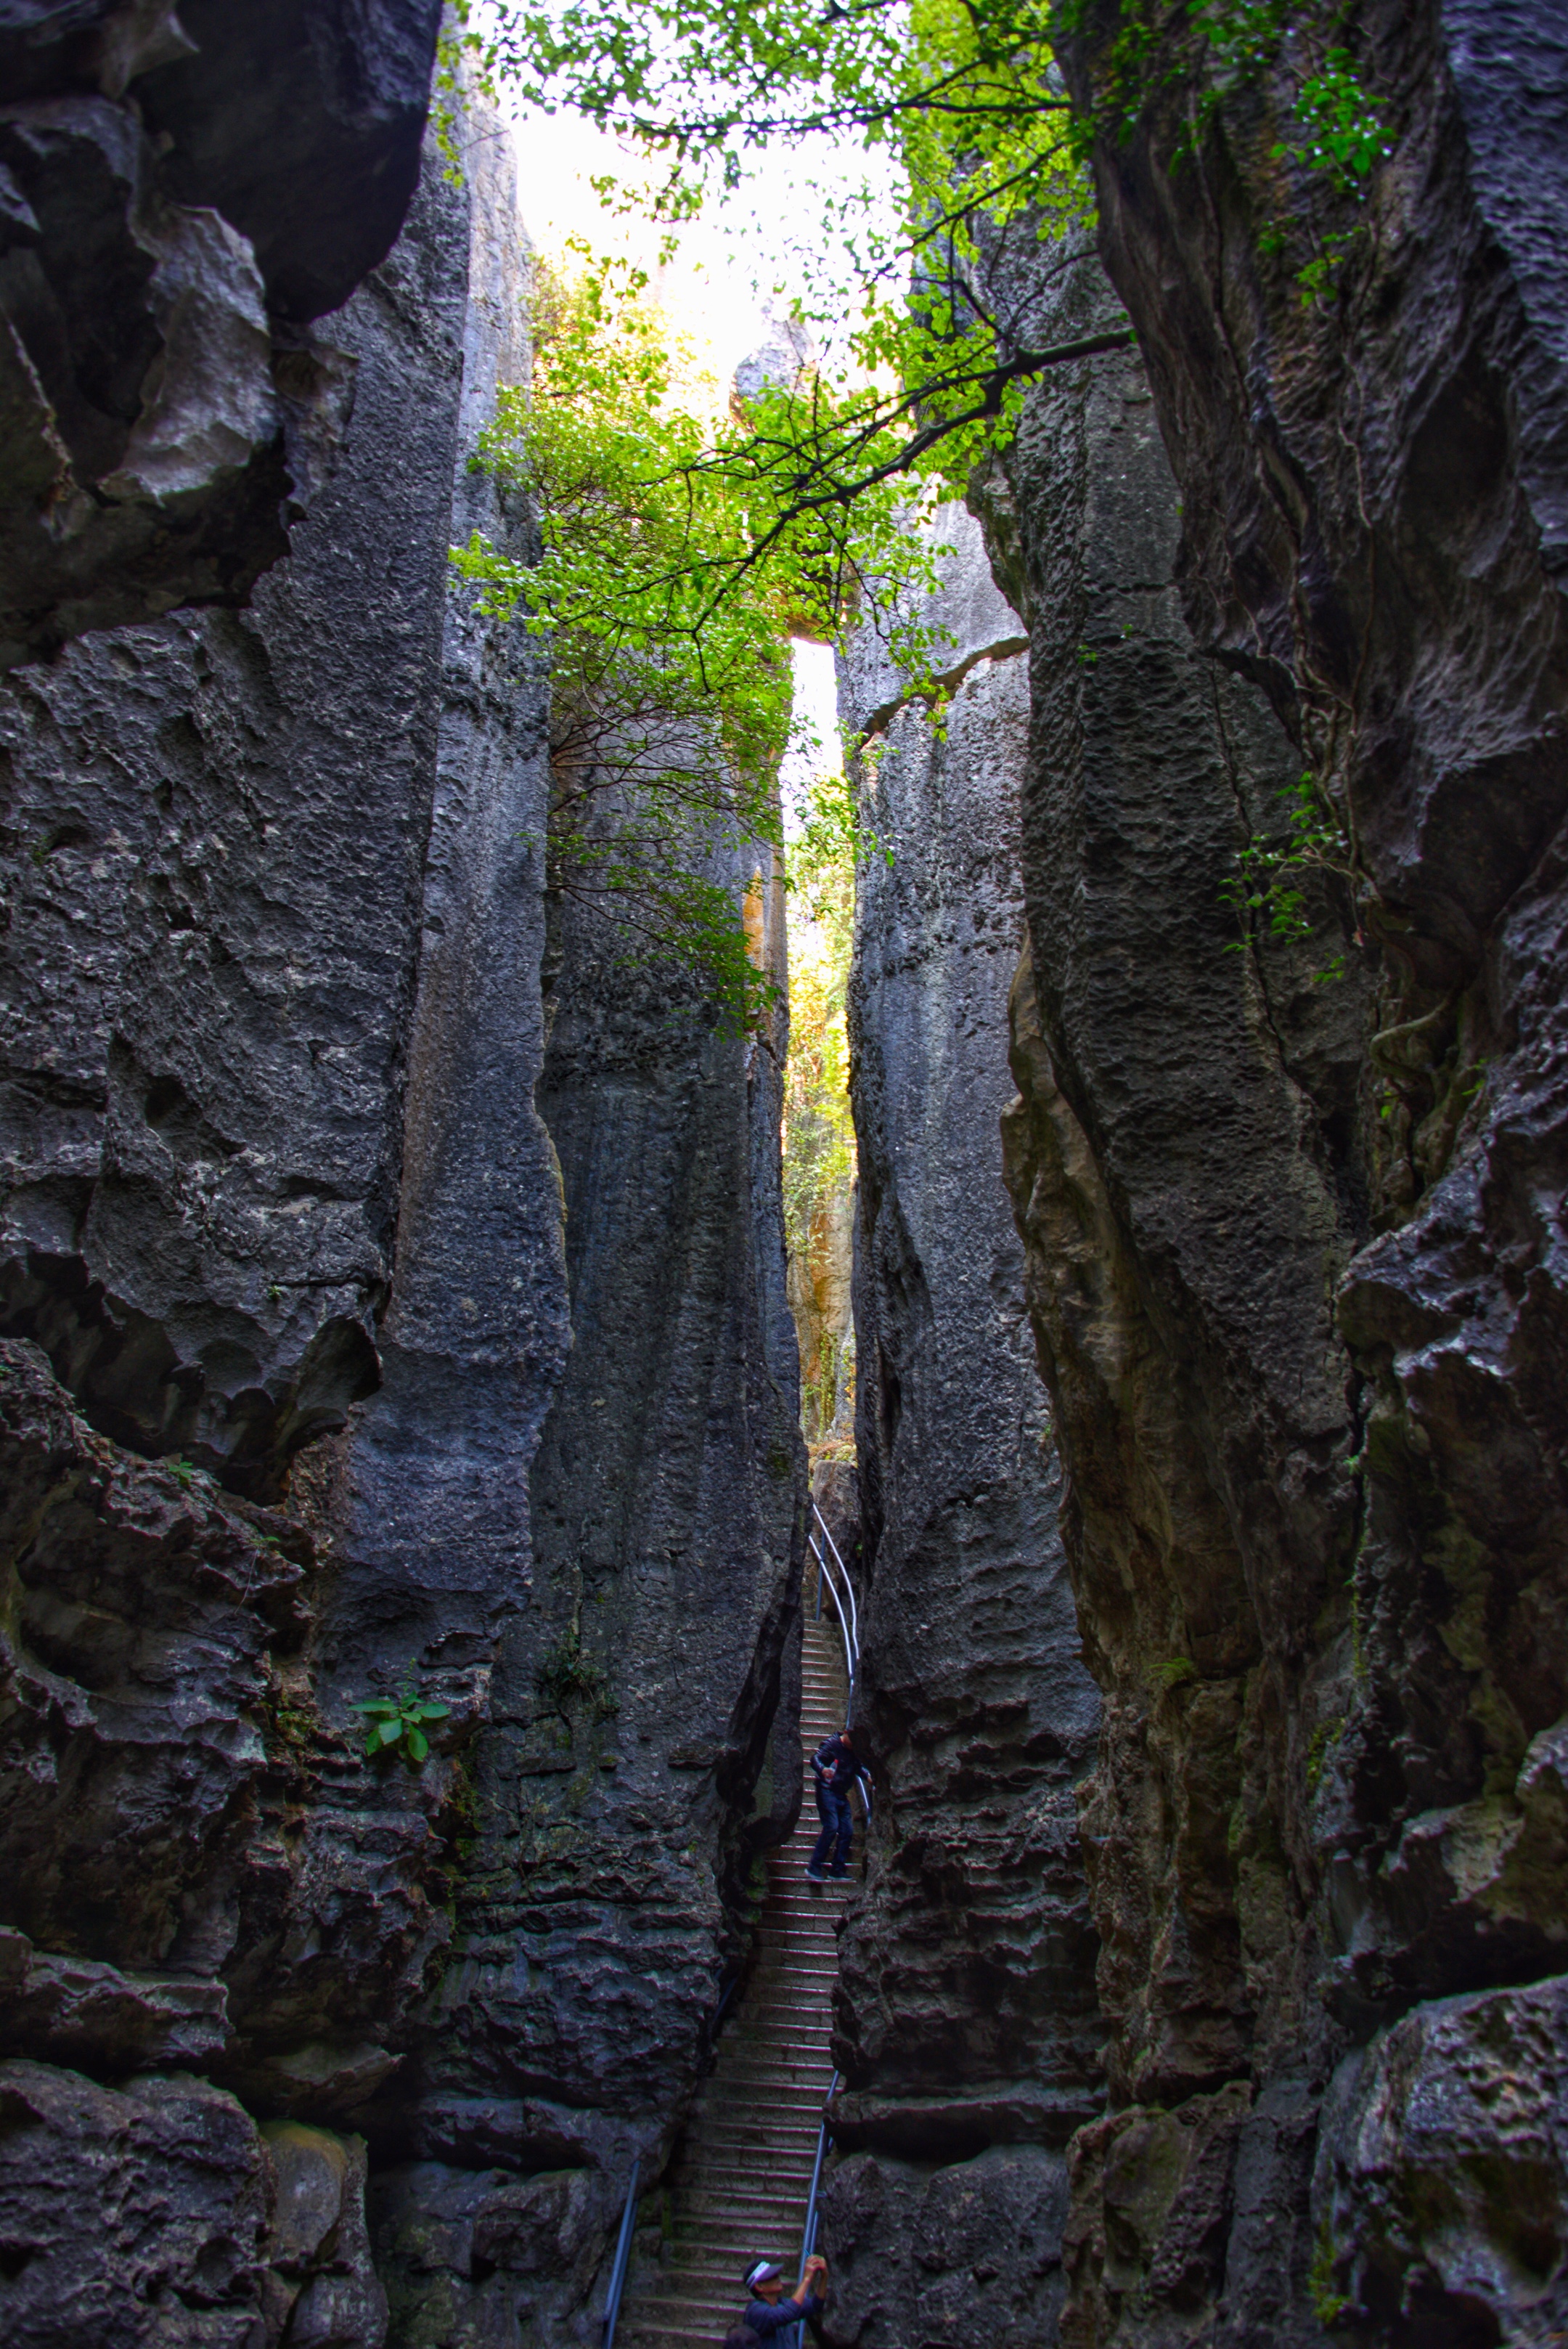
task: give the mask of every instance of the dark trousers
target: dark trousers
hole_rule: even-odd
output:
[[[852,1834],[852,1820],[848,1795],[830,1788],[819,1782],[817,1788],[818,1806],[822,1825],[810,1864],[815,1869],[822,1869],[832,1851],[832,1873],[841,1875],[846,1871],[851,1855]]]

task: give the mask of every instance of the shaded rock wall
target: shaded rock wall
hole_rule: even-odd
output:
[[[397,254],[332,326],[353,408],[333,476],[289,563],[241,618],[195,614],[90,639],[14,679],[4,701],[10,978],[5,1050],[7,1328],[36,1340],[107,1433],[152,1452],[179,1452],[245,1490],[276,1495],[298,1441],[334,1423],[375,1379],[373,1322],[386,1294],[399,1174],[399,1109],[432,794],[466,279],[467,224],[458,198],[432,182]]]
[[[438,0],[297,0],[283,10],[237,11],[221,0],[82,0],[75,5],[18,0],[0,29],[0,667],[46,655],[84,630],[158,616],[182,603],[244,604],[259,574],[287,551],[287,530],[315,487],[332,404],[331,365],[302,326],[344,303],[399,233],[417,181],[439,13]]]
[[[793,1329],[786,1302],[778,1149],[784,1015],[751,1037],[724,1033],[695,990],[657,969],[628,968],[626,933],[565,899],[552,912],[550,1028],[537,1101],[559,1159],[571,1305],[571,1350],[531,1471],[531,1572],[504,1626],[472,1774],[471,1853],[456,1901],[459,1951],[428,2017],[418,2098],[397,2126],[416,2158],[375,2181],[373,2220],[392,2290],[396,2340],[459,2344],[587,2338],[594,2276],[638,2158],[645,2193],[655,2186],[707,2057],[719,1998],[742,1955],[751,1865],[764,1843],[789,1830],[799,1805],[799,1592],[804,1475]],[[766,950],[782,976],[782,891],[765,875]],[[753,856],[732,851],[709,867],[741,896],[753,878]]]
[[[1092,1760],[1098,1705],[1080,1660],[1059,1529],[1060,1467],[1023,1309],[1021,1253],[999,1174],[995,1122],[1007,1097],[1006,1004],[1024,923],[1016,807],[1026,748],[1027,697],[1020,622],[992,585],[975,523],[960,509],[935,526],[958,549],[940,612],[958,638],[944,740],[865,652],[841,679],[846,730],[879,725],[863,786],[868,816],[894,862],[869,856],[861,865],[850,1021],[860,1181],[856,1268],[857,1439],[862,1500],[862,1725],[870,1739],[879,1806],[867,1879],[843,1927],[833,2052],[844,2079],[832,2106],[837,2159],[821,2225],[837,2282],[829,2331],[843,2342],[1036,2343],[1052,2329],[1060,2299],[1067,2137],[1100,2101],[1090,1927],[1076,1827],[1074,1785]]]
[[[569,936],[555,958],[556,1038],[540,1114],[548,696],[530,639],[481,620],[449,580],[448,546],[480,526],[526,559],[533,524],[467,465],[498,383],[522,371],[523,254],[502,142],[480,135],[458,187],[432,154],[403,237],[358,294],[317,330],[340,391],[331,477],[248,606],[87,636],[5,686],[7,888],[4,1644],[1,1939],[11,2068],[0,2331],[37,2344],[97,2342],[102,2308],[135,2303],[124,2339],[382,2342],[388,2306],[368,2267],[364,2149],[394,2340],[552,2339],[582,2326],[634,2151],[652,2178],[705,2058],[707,2017],[739,1944],[752,1850],[798,1796],[791,1719],[775,1803],[768,1744],[796,1604],[799,1456],[778,1174],[778,1037],[724,1040]],[[366,1762],[355,1702],[407,1683],[449,1706],[423,1767]],[[572,1347],[573,1369],[534,1497],[529,1471]],[[141,2208],[170,2211],[169,2243],[125,2231]],[[158,2188],[176,2139],[211,2149]]]
[[[1129,140],[1098,150],[1102,255],[1137,327],[1148,379],[1112,359],[1035,396],[1012,460],[998,546],[1024,556],[1032,606],[1034,723],[1023,841],[1032,960],[1016,992],[1008,1174],[1028,1251],[1031,1305],[1073,1492],[1065,1520],[1088,1655],[1108,1699],[1103,1755],[1084,1803],[1114,2111],[1076,2142],[1065,2338],[1075,2343],[1366,2341],[1534,2341],[1563,2322],[1563,2168],[1537,2116],[1552,2105],[1564,1880],[1557,1754],[1563,1717],[1557,1233],[1562,647],[1562,183],[1542,163],[1563,97],[1556,14],[1527,5],[1508,13],[1360,11],[1350,34],[1395,145],[1361,210],[1282,159],[1314,31],[1230,97],[1182,167],[1199,62],[1177,35]],[[1312,940],[1235,939],[1219,895],[1240,846],[1278,832],[1276,789],[1309,762],[1343,812],[1351,885],[1308,899]],[[1063,49],[1079,98],[1104,93],[1116,28],[1092,9]],[[1297,271],[1340,234],[1329,300],[1304,301]]]
[[[380,1379],[376,1331],[391,1270],[402,1146],[400,1117],[434,776],[469,238],[467,201],[434,174],[393,257],[334,322],[355,400],[330,490],[244,616],[191,614],[77,642],[52,666],[17,671],[6,691],[9,877],[5,1326],[38,1344],[99,1435],[177,1465],[152,1472],[160,1494],[284,1495],[298,1444],[334,1424]],[[415,1649],[396,1608],[361,1606],[356,1652],[320,1637],[345,1566],[325,1567],[319,1521],[299,1557],[318,1567],[291,1650],[269,1640],[262,1717],[253,1689],[223,1689],[194,1616],[173,1611],[164,1652],[105,1713],[121,1744],[101,1825],[102,1906],[73,1910],[75,1871],[47,1917],[15,1915],[46,1950],[213,1975],[229,1985],[230,2064],[253,2093],[331,2121],[396,2066],[399,2026],[446,1932],[430,1818],[439,1789],[361,1767],[347,1700],[366,1693],[372,1662],[395,1671]],[[39,1696],[29,1708],[62,1764],[52,1779],[7,1778],[42,1849],[78,1804],[81,1770]],[[67,1691],[98,1689],[107,1670],[92,1606],[63,1619],[45,1656],[25,1632],[17,1667],[43,1661]],[[150,1835],[171,1859],[148,1870],[158,1930],[113,1888]],[[277,1760],[296,1775],[272,1825],[244,1781]]]

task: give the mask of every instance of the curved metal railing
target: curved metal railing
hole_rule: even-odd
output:
[[[847,1721],[852,1722],[859,1673],[858,1610],[851,1579],[820,1508],[813,1498],[812,1505],[813,1529],[809,1535],[810,1547],[820,1567],[816,1612],[820,1615],[824,1579],[839,1620],[845,1653],[849,1690]]]
[[[809,1533],[810,1547],[819,1565],[816,1612],[820,1617],[824,1584],[834,1603],[844,1649],[849,1693],[845,1718],[847,1725],[852,1724],[859,1681],[860,1651],[858,1630],[858,1612],[852,1581],[815,1498],[811,1503],[814,1529]],[[872,1796],[869,1776],[862,1772],[854,1782],[860,1790],[868,1826],[872,1816]],[[823,1541],[831,1554],[831,1567],[823,1547]],[[841,1580],[843,1596],[841,1599],[839,1584]]]

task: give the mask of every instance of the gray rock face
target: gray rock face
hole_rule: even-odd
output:
[[[229,8],[223,0],[178,0],[178,22],[188,44],[183,54],[152,58],[134,86],[135,98],[154,138],[169,143],[162,169],[170,195],[185,205],[214,208],[247,240],[255,254],[273,313],[280,318],[304,322],[338,308],[397,240],[418,182],[440,9],[432,0],[288,0],[259,16]]]
[[[150,1452],[181,1452],[242,1490],[276,1495],[296,1442],[334,1423],[377,1380],[373,1324],[388,1280],[400,1140],[397,1111],[418,949],[422,863],[429,823],[466,281],[467,227],[459,200],[435,177],[399,254],[333,326],[355,401],[337,472],[288,564],[242,617],[191,615],[85,643],[15,679],[2,708],[7,769],[6,1328],[36,1340],[104,1432]]]
[[[500,383],[524,368],[524,254],[496,142],[476,140],[460,191],[437,162],[406,233],[371,283],[330,322],[342,394],[331,482],[243,616],[187,614],[83,640],[48,669],[22,669],[5,698],[10,907],[4,1345],[6,1773],[0,1799],[5,2041],[56,2099],[38,2128],[133,2126],[63,2066],[119,2081],[151,2064],[213,2073],[189,2095],[234,2133],[234,2159],[190,2199],[168,2290],[205,2309],[185,2267],[211,2272],[211,2308],[189,2338],[378,2344],[387,2313],[370,2279],[362,2220],[325,2216],[336,2158],[318,2125],[361,2121],[391,2165],[378,2193],[380,2235],[404,2338],[451,2319],[508,2339],[531,2292],[541,2335],[589,2294],[633,2155],[666,2151],[705,2051],[757,1841],[799,1801],[793,1709],[771,1780],[770,1723],[781,1681],[798,1690],[799,1468],[777,1147],[780,1034],[722,1038],[655,983],[629,999],[623,975],[590,941],[562,940],[554,977],[553,1141],[534,1105],[542,1069],[547,688],[524,632],[486,623],[448,583],[447,547],[475,527],[526,560],[532,522],[467,464]],[[95,2337],[57,2312],[148,2293],[120,2261],[112,2229],[71,2236],[68,2291],[48,2263],[67,2256],[26,2200],[5,2240],[28,2300],[29,2341]],[[422,1770],[364,1762],[351,1700],[397,1689],[410,1671],[450,1709]],[[294,2197],[284,2248],[251,2240],[248,2197]],[[570,1342],[575,1374],[531,1506],[529,1472]],[[161,2137],[105,2193],[152,2197]],[[62,2170],[61,2208],[86,2211],[100,2159]],[[466,2213],[458,2290],[441,2231]]]
[[[52,1542],[26,1546],[13,1569],[37,1592],[16,1625],[24,1703],[14,1733],[36,1762],[5,1781],[16,1850],[58,1854],[58,1866],[12,1868],[5,1917],[46,1952],[215,1979],[228,2000],[223,2076],[261,2109],[337,2117],[397,2070],[396,2032],[448,1930],[434,1868],[442,1775],[366,1770],[342,1700],[367,1692],[369,1659],[350,1652],[333,1703],[334,1647],[318,1637],[332,1603],[317,1543],[272,1516],[242,1540],[201,1472],[218,1468],[231,1488],[281,1498],[297,1441],[335,1423],[379,1378],[374,1330],[389,1275],[402,1143],[399,1121],[434,773],[469,249],[467,203],[434,175],[398,253],[333,325],[354,402],[331,491],[246,616],[189,615],[72,646],[52,667],[17,672],[5,696],[8,793],[6,1327],[38,1341],[99,1433],[138,1451],[187,1455],[176,1477],[119,1455],[23,1381],[15,1440],[29,1479],[52,1491],[51,1460],[69,1467]],[[401,1668],[411,1653],[395,1613],[371,1640]],[[60,1746],[59,1713],[71,1725],[65,1771],[35,1763]]]
[[[8,1965],[15,1969],[10,2044],[19,2052],[100,2064],[112,2075],[148,2061],[211,2061],[242,2077],[274,2033],[297,2069],[274,2085],[283,2108],[310,2097],[315,2072],[344,2073],[339,2101],[392,2068],[397,2058],[364,2042],[407,2002],[445,1930],[428,1876],[437,1852],[416,1786],[366,1771],[321,1721],[304,1649],[320,1605],[321,1557],[297,1525],[127,1455],[86,1427],[31,1348],[4,1348],[5,1746],[0,1809]]]
[[[919,706],[886,711],[889,680],[863,660],[842,679],[847,726],[878,714],[884,732],[867,758],[866,812],[894,862],[868,856],[861,873],[849,1019],[860,1179],[856,1273],[857,1439],[862,1501],[862,1720],[870,1737],[879,1804],[869,1875],[843,1930],[834,2051],[845,2080],[832,2106],[840,2166],[824,2210],[824,2245],[842,2273],[829,2323],[834,2338],[903,2344],[941,2324],[941,2338],[1033,2343],[1055,2322],[1068,2136],[1100,2098],[1092,1987],[1093,1944],[1076,1829],[1074,1788],[1093,1757],[1098,1703],[1080,1660],[1057,1519],[1061,1475],[1023,1309],[1021,1253],[998,1173],[995,1123],[1007,1098],[1006,1004],[1023,926],[1016,806],[1026,752],[1027,699],[1018,619],[992,585],[976,523],[961,512],[939,518],[937,537],[961,549],[941,611],[958,640],[944,740]],[[986,2269],[984,2290],[967,2282],[974,2258]]]
[[[236,2099],[201,2080],[151,2075],[108,2089],[77,2073],[20,2061],[0,2064],[0,2231],[7,2254],[0,2277],[0,2321],[17,2349],[270,2349],[284,2338],[323,2349],[383,2349],[387,2303],[370,2265],[364,2214],[364,2143],[284,2123],[259,2130]]]
[[[1568,2294],[1568,2158],[1563,2116],[1568,2086],[1568,1982],[1560,1976],[1523,1987],[1478,1992],[1418,2006],[1369,2046],[1345,2058],[1326,2101],[1314,2191],[1320,2247],[1315,2274],[1318,2309],[1338,2324],[1377,2327],[1400,2343],[1440,2335],[1458,2343],[1540,2343],[1562,2328]]]
[[[1101,1951],[1098,1974],[1116,2115],[1077,2146],[1065,2341],[1181,2338],[1189,2303],[1244,2336],[1256,2260],[1284,2340],[1305,2323],[1308,2229],[1232,2230],[1243,2178],[1281,2156],[1277,2116],[1250,2115],[1252,2080],[1322,2079],[1334,2054],[1312,1986],[1321,1961],[1308,1837],[1274,1808],[1271,1790],[1305,1759],[1333,1664],[1302,1668],[1356,1535],[1353,1386],[1330,1319],[1327,1282],[1351,1257],[1366,1211],[1354,1112],[1364,997],[1354,979],[1314,987],[1337,939],[1323,905],[1317,937],[1240,954],[1223,886],[1240,844],[1274,831],[1294,755],[1256,687],[1205,665],[1191,644],[1173,586],[1177,502],[1138,361],[1107,358],[1035,394],[1006,470],[1032,610],[1032,748],[1022,823],[1031,949],[1013,995],[1014,1063],[1021,1096],[1005,1123],[1007,1176],[1027,1250],[1030,1306],[1072,1490],[1064,1518],[1086,1653],[1108,1700],[1099,1764],[1082,1792],[1081,1821]],[[1059,295],[1073,325],[1094,320],[1105,295],[1090,264]],[[1281,2174],[1299,2210],[1310,2154],[1311,2097],[1305,2136]]]
[[[544,934],[542,840],[548,801],[548,682],[531,638],[483,619],[469,590],[444,594],[428,828],[422,843],[417,989],[397,1062],[402,1112],[389,1289],[377,1303],[378,1388],[315,1474],[324,1514],[346,1564],[329,1634],[340,1672],[385,1674],[419,1651],[438,1659],[449,1683],[482,1695],[503,1619],[528,1604],[531,1551],[528,1469],[570,1343],[558,1172],[535,1102],[544,1044],[539,977]],[[455,463],[435,552],[480,531],[508,554],[527,561],[538,537],[530,513],[468,463],[501,385],[527,381],[527,261],[505,143],[478,136],[465,160],[471,220],[462,290],[460,401],[452,402]]]
[[[1030,1300],[1073,1490],[1065,1519],[1088,1656],[1108,1698],[1102,1751],[1083,1809],[1116,2112],[1077,2142],[1063,2338],[1078,2344],[1316,2343],[1330,2315],[1372,2343],[1534,2339],[1549,2302],[1558,2171],[1525,2193],[1534,2251],[1513,2267],[1468,2152],[1448,2199],[1431,2178],[1424,2112],[1451,2099],[1457,2142],[1484,2137],[1465,2102],[1487,2064],[1449,2008],[1496,1992],[1485,2030],[1540,2084],[1558,2060],[1526,2010],[1562,1962],[1560,1424],[1554,1361],[1561,994],[1560,182],[1535,164],[1563,62],[1556,16],[1527,5],[1508,19],[1371,11],[1358,54],[1396,147],[1355,221],[1320,178],[1276,169],[1301,80],[1286,51],[1241,85],[1196,161],[1181,156],[1199,58],[1181,32],[1130,138],[1099,155],[1102,252],[1139,329],[1148,381],[1114,360],[1037,395],[1018,438],[999,535],[1028,573],[1035,735],[1023,830],[1032,963],[1016,989],[1008,1175],[1028,1250]],[[1314,939],[1237,938],[1221,893],[1241,845],[1279,834],[1275,793],[1309,759],[1342,795],[1351,884],[1306,901]],[[1116,30],[1093,10],[1063,50],[1079,94],[1101,86]],[[1303,304],[1295,270],[1337,223],[1351,233],[1332,304]],[[1347,2044],[1367,2048],[1322,2113],[1323,2091]],[[1506,2124],[1479,2168],[1515,2158]]]
[[[1258,665],[1312,717],[1321,691],[1350,713],[1340,775],[1357,852],[1358,916],[1375,950],[1376,1001],[1362,1092],[1376,1237],[1345,1275],[1336,1319],[1363,1386],[1365,1517],[1354,1600],[1367,1663],[1323,1718],[1323,1786],[1313,1833],[1332,1881],[1337,2008],[1359,2035],[1413,1999],[1555,1969],[1559,1961],[1535,1899],[1533,1742],[1560,1722],[1568,1694],[1558,1671],[1556,1541],[1561,1426],[1541,1348],[1557,1318],[1556,1239],[1540,1207],[1560,1183],[1561,828],[1567,805],[1562,574],[1564,285],[1562,178],[1542,166],[1565,83],[1559,13],[1526,4],[1496,19],[1466,8],[1373,16],[1366,61],[1394,143],[1333,311],[1312,322],[1253,238],[1264,142],[1292,93],[1267,78],[1235,156],[1235,302],[1222,336],[1249,381],[1243,423],[1227,364],[1210,374],[1195,336],[1215,347],[1206,248],[1208,173],[1171,176],[1174,118],[1153,109],[1118,181],[1139,195],[1107,211],[1103,247],[1140,329],[1191,525],[1181,558],[1189,609],[1201,642]],[[1260,489],[1257,445],[1301,484],[1290,530]],[[1292,223],[1311,210],[1314,189],[1292,178]],[[1161,295],[1151,305],[1146,263],[1159,244]],[[1191,367],[1212,390],[1191,401]],[[1354,332],[1356,388],[1344,367]],[[1351,318],[1379,321],[1365,341]]]
[[[331,384],[299,324],[341,305],[396,240],[416,186],[439,9],[437,0],[302,0],[285,12],[237,10],[215,0],[173,6],[19,0],[0,29],[0,667],[47,655],[84,630],[160,616],[181,603],[244,604],[259,574],[287,551],[286,529],[312,488]]]
[[[568,902],[555,918],[550,1040],[537,1099],[560,1161],[573,1347],[532,1471],[531,1588],[503,1630],[474,1777],[475,1854],[457,1906],[460,1951],[429,2014],[419,2097],[402,2125],[420,2161],[387,2178],[376,2221],[408,2339],[548,2342],[585,2320],[585,2301],[637,2157],[646,2183],[657,2177],[706,2059],[718,1995],[742,1946],[736,1921],[760,1844],[789,1830],[799,1803],[799,1607],[804,1479],[792,1326],[786,1305],[778,1156],[782,1024],[747,1038],[722,1033],[693,992],[656,969],[628,971],[625,936]],[[764,875],[769,953],[782,959],[781,892]],[[748,859],[732,856],[713,870],[742,894]]]
[[[956,2349],[997,2349],[997,2344],[1031,2344],[1051,2337],[1063,2294],[1060,2252],[1067,2199],[1067,2175],[1060,2156],[1036,2145],[1002,2146],[935,2168],[863,2151],[838,2164],[823,2194],[822,2224],[835,2251],[830,2338],[880,2343],[939,2341]]]

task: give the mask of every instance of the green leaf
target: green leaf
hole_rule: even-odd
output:
[[[428,1757],[429,1751],[428,1742],[421,1730],[417,1727],[410,1726],[407,1734],[407,1752],[410,1759],[421,1764]]]
[[[395,1745],[404,1734],[404,1724],[399,1717],[380,1723],[374,1733],[376,1743],[384,1748]]]
[[[421,1720],[433,1721],[449,1718],[449,1709],[445,1703],[426,1702],[412,1708],[412,1717]]]
[[[350,1708],[374,1716],[386,1717],[395,1716],[399,1709],[395,1700],[385,1698],[374,1698],[366,1700],[353,1701]]]

